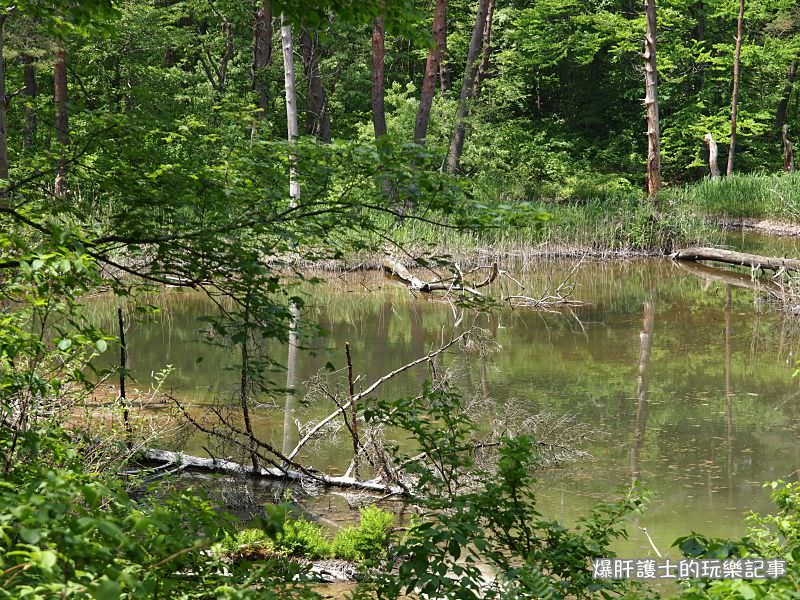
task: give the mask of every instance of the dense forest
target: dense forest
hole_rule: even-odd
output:
[[[537,430],[548,418],[526,408],[486,409],[461,391],[442,361],[455,349],[478,363],[484,404],[488,404],[487,357],[502,351],[493,310],[554,311],[585,306],[573,296],[577,269],[586,257],[664,256],[692,243],[718,243],[730,219],[770,218],[789,230],[800,222],[800,177],[794,173],[793,145],[800,139],[800,8],[795,0],[395,0],[1,0],[0,22],[0,598],[316,598],[338,593],[320,587],[319,561],[346,563],[359,585],[346,590],[352,597],[521,598],[658,597],[667,593],[689,598],[786,597],[795,594],[800,568],[800,489],[796,483],[772,483],[777,515],[751,518],[744,538],[727,540],[687,532],[673,546],[688,558],[787,558],[788,577],[757,580],[692,580],[664,592],[637,581],[593,578],[592,560],[612,555],[650,498],[637,482],[648,407],[647,375],[655,317],[653,280],[619,302],[626,318],[644,308],[636,350],[636,425],[630,487],[567,526],[539,513],[537,474],[588,456],[577,447],[587,435],[581,428]],[[302,407],[323,411],[301,428],[289,408],[300,394],[294,361],[325,335],[313,307],[336,288],[323,274],[381,269],[404,291],[442,304],[447,319],[429,345],[413,330],[414,356],[365,382],[349,343],[305,385]],[[181,290],[176,303],[194,314],[215,360],[232,360],[236,391],[207,405],[165,390],[172,364],[153,372],[149,397],[162,403],[149,413],[137,394],[126,331],[157,318],[173,327],[163,291]],[[747,273],[691,275],[726,282],[726,395],[731,401],[732,285],[768,294],[771,309],[791,314],[797,298],[790,260],[756,260]],[[216,497],[179,479],[186,470],[281,482],[281,493],[247,521],[230,515]],[[358,522],[332,536],[298,509],[294,488],[362,493]],[[511,257],[582,257],[555,282],[548,262],[547,290],[536,295],[508,263]],[[283,402],[283,433],[267,437],[256,425],[261,410]],[[318,455],[327,434],[346,438],[341,469]],[[160,448],[175,428],[206,455],[185,455]],[[424,381],[408,397],[388,390],[421,365]],[[389,338],[387,324],[396,307],[381,301],[376,353]],[[595,397],[625,395],[626,380],[615,380],[612,393],[596,384]],[[360,361],[379,364],[365,340],[359,342]],[[766,283],[752,274],[766,265],[778,274]],[[729,407],[727,439],[732,453],[733,412]]]

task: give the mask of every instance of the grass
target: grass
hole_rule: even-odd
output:
[[[718,216],[738,218],[768,218],[789,222],[800,222],[800,173],[788,174],[756,174],[734,175],[713,180],[709,179],[678,188],[665,190],[662,199],[682,211],[705,216]]]
[[[661,210],[657,218],[653,206],[645,200],[619,198],[574,202],[534,202],[533,206],[548,214],[547,222],[527,226],[494,228],[478,232],[462,231],[412,220],[407,220],[393,229],[392,241],[413,253],[423,250],[456,256],[468,254],[477,250],[492,254],[529,255],[620,254],[624,255],[663,254],[682,246],[710,241],[716,237],[716,231],[695,214]]]

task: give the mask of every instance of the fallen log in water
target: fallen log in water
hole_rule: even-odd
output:
[[[141,455],[147,460],[171,465],[180,466],[185,470],[194,470],[251,477],[300,482],[305,481],[311,481],[325,486],[355,489],[382,494],[402,495],[408,493],[400,487],[386,485],[378,481],[362,481],[350,477],[332,476],[319,473],[311,476],[292,469],[283,469],[275,467],[269,468],[260,467],[256,469],[250,466],[227,460],[197,457],[178,452],[146,448],[141,451]]]
[[[739,266],[745,266],[755,269],[766,269],[774,271],[787,270],[800,271],[800,260],[787,258],[762,256],[758,255],[716,248],[702,247],[696,247],[680,250],[671,255],[673,259],[683,261],[714,261]]]
[[[438,291],[451,292],[463,291],[478,296],[483,295],[476,290],[493,283],[500,273],[497,263],[492,263],[490,273],[484,281],[471,285],[467,285],[463,275],[456,265],[457,272],[454,276],[439,281],[429,282],[424,281],[412,274],[403,264],[391,257],[385,257],[383,263],[384,272],[393,279],[400,281],[413,290],[425,293],[430,293]],[[485,267],[480,267],[474,271]]]

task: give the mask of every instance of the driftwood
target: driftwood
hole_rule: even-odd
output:
[[[775,271],[785,270],[800,271],[800,260],[787,258],[763,256],[752,254],[716,248],[702,247],[694,247],[677,251],[671,257],[676,260],[689,261],[714,261],[739,266],[745,266],[755,269],[765,269]]]
[[[727,270],[714,268],[701,263],[680,260],[675,262],[680,268],[696,276],[707,280],[737,287],[744,288],[759,292],[768,292],[776,296],[781,295],[781,287],[773,281],[758,279],[754,279],[748,275]]]
[[[287,481],[306,481],[310,479],[307,475],[296,470],[274,467],[268,468],[260,467],[256,469],[250,465],[245,465],[228,460],[197,457],[178,452],[153,449],[142,449],[141,454],[145,459],[165,465],[181,466],[183,470],[191,470]],[[321,474],[315,474],[313,480],[328,486],[334,487],[355,489],[382,494],[402,494],[406,493],[402,488],[395,486],[390,486],[377,481],[362,481],[349,477],[332,476]]]
[[[384,272],[393,279],[400,281],[413,290],[425,293],[432,293],[437,291],[450,292],[467,292],[476,296],[483,296],[477,290],[490,284],[495,281],[500,272],[496,262],[491,267],[491,272],[484,281],[468,286],[461,271],[456,265],[456,274],[449,278],[431,282],[427,282],[413,275],[407,268],[394,258],[385,257],[383,261]],[[469,274],[478,269],[473,269]]]

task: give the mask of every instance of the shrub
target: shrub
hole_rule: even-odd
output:
[[[394,524],[394,515],[375,506],[371,506],[360,509],[360,524],[356,527],[347,527],[337,532],[333,541],[332,548],[334,556],[347,560],[362,562],[383,556],[389,543],[392,529]]]
[[[291,555],[315,559],[329,558],[333,555],[331,543],[324,535],[320,526],[303,519],[285,521],[281,531],[277,534],[275,542],[276,549],[284,551]]]

